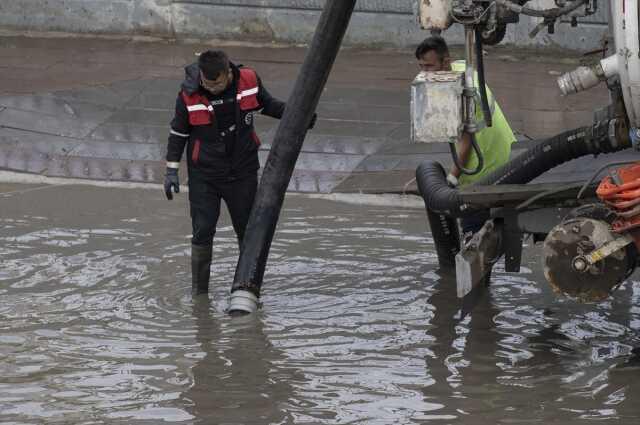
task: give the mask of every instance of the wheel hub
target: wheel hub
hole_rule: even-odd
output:
[[[544,266],[545,277],[555,291],[559,292],[586,302],[601,301],[609,296],[612,291],[620,285],[627,276],[630,270],[630,264],[627,249],[621,249],[594,264],[589,264],[585,256],[607,243],[614,240],[615,236],[611,233],[609,224],[602,221],[586,218],[575,218],[563,222],[553,228],[546,238],[543,246]]]

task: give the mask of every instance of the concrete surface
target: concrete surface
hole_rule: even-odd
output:
[[[48,39],[0,36],[0,168],[48,176],[134,182],[161,183],[164,172],[164,154],[174,102],[182,76],[182,66],[194,60],[196,53],[210,46],[193,44],[83,38]],[[444,145],[413,145],[409,143],[409,85],[418,70],[411,50],[342,49],[318,107],[319,120],[315,128],[308,134],[289,189],[304,192],[400,193],[415,190],[413,179],[416,166],[427,157],[449,163],[448,147]],[[572,97],[560,97],[555,81],[558,74],[576,66],[579,62],[567,55],[535,56],[524,50],[495,48],[487,53],[488,81],[519,138],[525,140],[545,137],[592,122],[592,109],[608,104],[608,94],[604,86]],[[268,47],[248,45],[224,45],[233,60],[256,68],[270,92],[284,100],[288,97],[306,51],[299,47]],[[258,116],[257,125],[263,144],[259,155],[264,164],[278,121]],[[579,160],[553,172],[560,180],[587,177],[595,163],[587,157],[587,168]],[[526,147],[528,143],[518,143],[515,153]]]
[[[214,38],[220,39],[301,44],[307,44],[312,36],[325,0],[59,0],[13,0],[0,2],[0,29],[16,31],[57,31],[73,33],[145,35],[182,39],[195,38],[207,39]],[[417,0],[359,0],[345,39],[346,45],[404,47],[415,45],[426,36],[417,24]],[[522,16],[519,26],[510,26],[504,42],[519,46],[556,47],[583,50],[595,49],[601,45],[603,33],[607,31],[608,2],[600,2],[599,14],[580,20],[584,24],[572,29],[567,22],[559,23],[553,36],[542,31],[535,39],[528,36],[540,19]],[[451,42],[463,43],[462,28],[454,27],[445,33]],[[535,8],[555,7],[553,0],[533,0],[528,5]]]

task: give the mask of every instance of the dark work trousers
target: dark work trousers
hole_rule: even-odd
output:
[[[216,231],[216,227],[220,212],[221,200],[224,200],[230,214],[233,227],[241,245],[257,189],[257,172],[238,179],[214,180],[191,173],[189,181],[189,197],[193,231],[192,244],[200,246],[211,245]]]

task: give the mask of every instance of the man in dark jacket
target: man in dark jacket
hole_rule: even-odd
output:
[[[286,104],[272,97],[264,87],[255,71],[249,68],[233,65],[223,51],[208,51],[201,54],[197,63],[185,67],[186,77],[176,101],[175,116],[172,121],[166,157],[167,165],[164,187],[168,200],[173,198],[172,190],[179,193],[178,167],[186,145],[187,151],[189,197],[193,231],[192,244],[192,287],[194,295],[208,292],[213,240],[220,211],[221,198],[227,205],[238,240],[241,244],[257,188],[258,152],[260,141],[254,129],[254,114],[258,112],[278,119],[282,117]]]

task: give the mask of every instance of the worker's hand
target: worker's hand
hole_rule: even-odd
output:
[[[457,177],[454,175],[450,173],[447,176],[446,180],[449,187],[454,188],[455,188],[459,185],[459,181]]]
[[[178,169],[172,168],[167,167],[165,177],[164,184],[164,188],[166,196],[168,200],[173,200],[172,188],[175,193],[179,193],[179,184]]]
[[[308,125],[308,130],[309,130],[313,129],[317,120],[317,113],[314,113],[310,122],[309,127]]]

